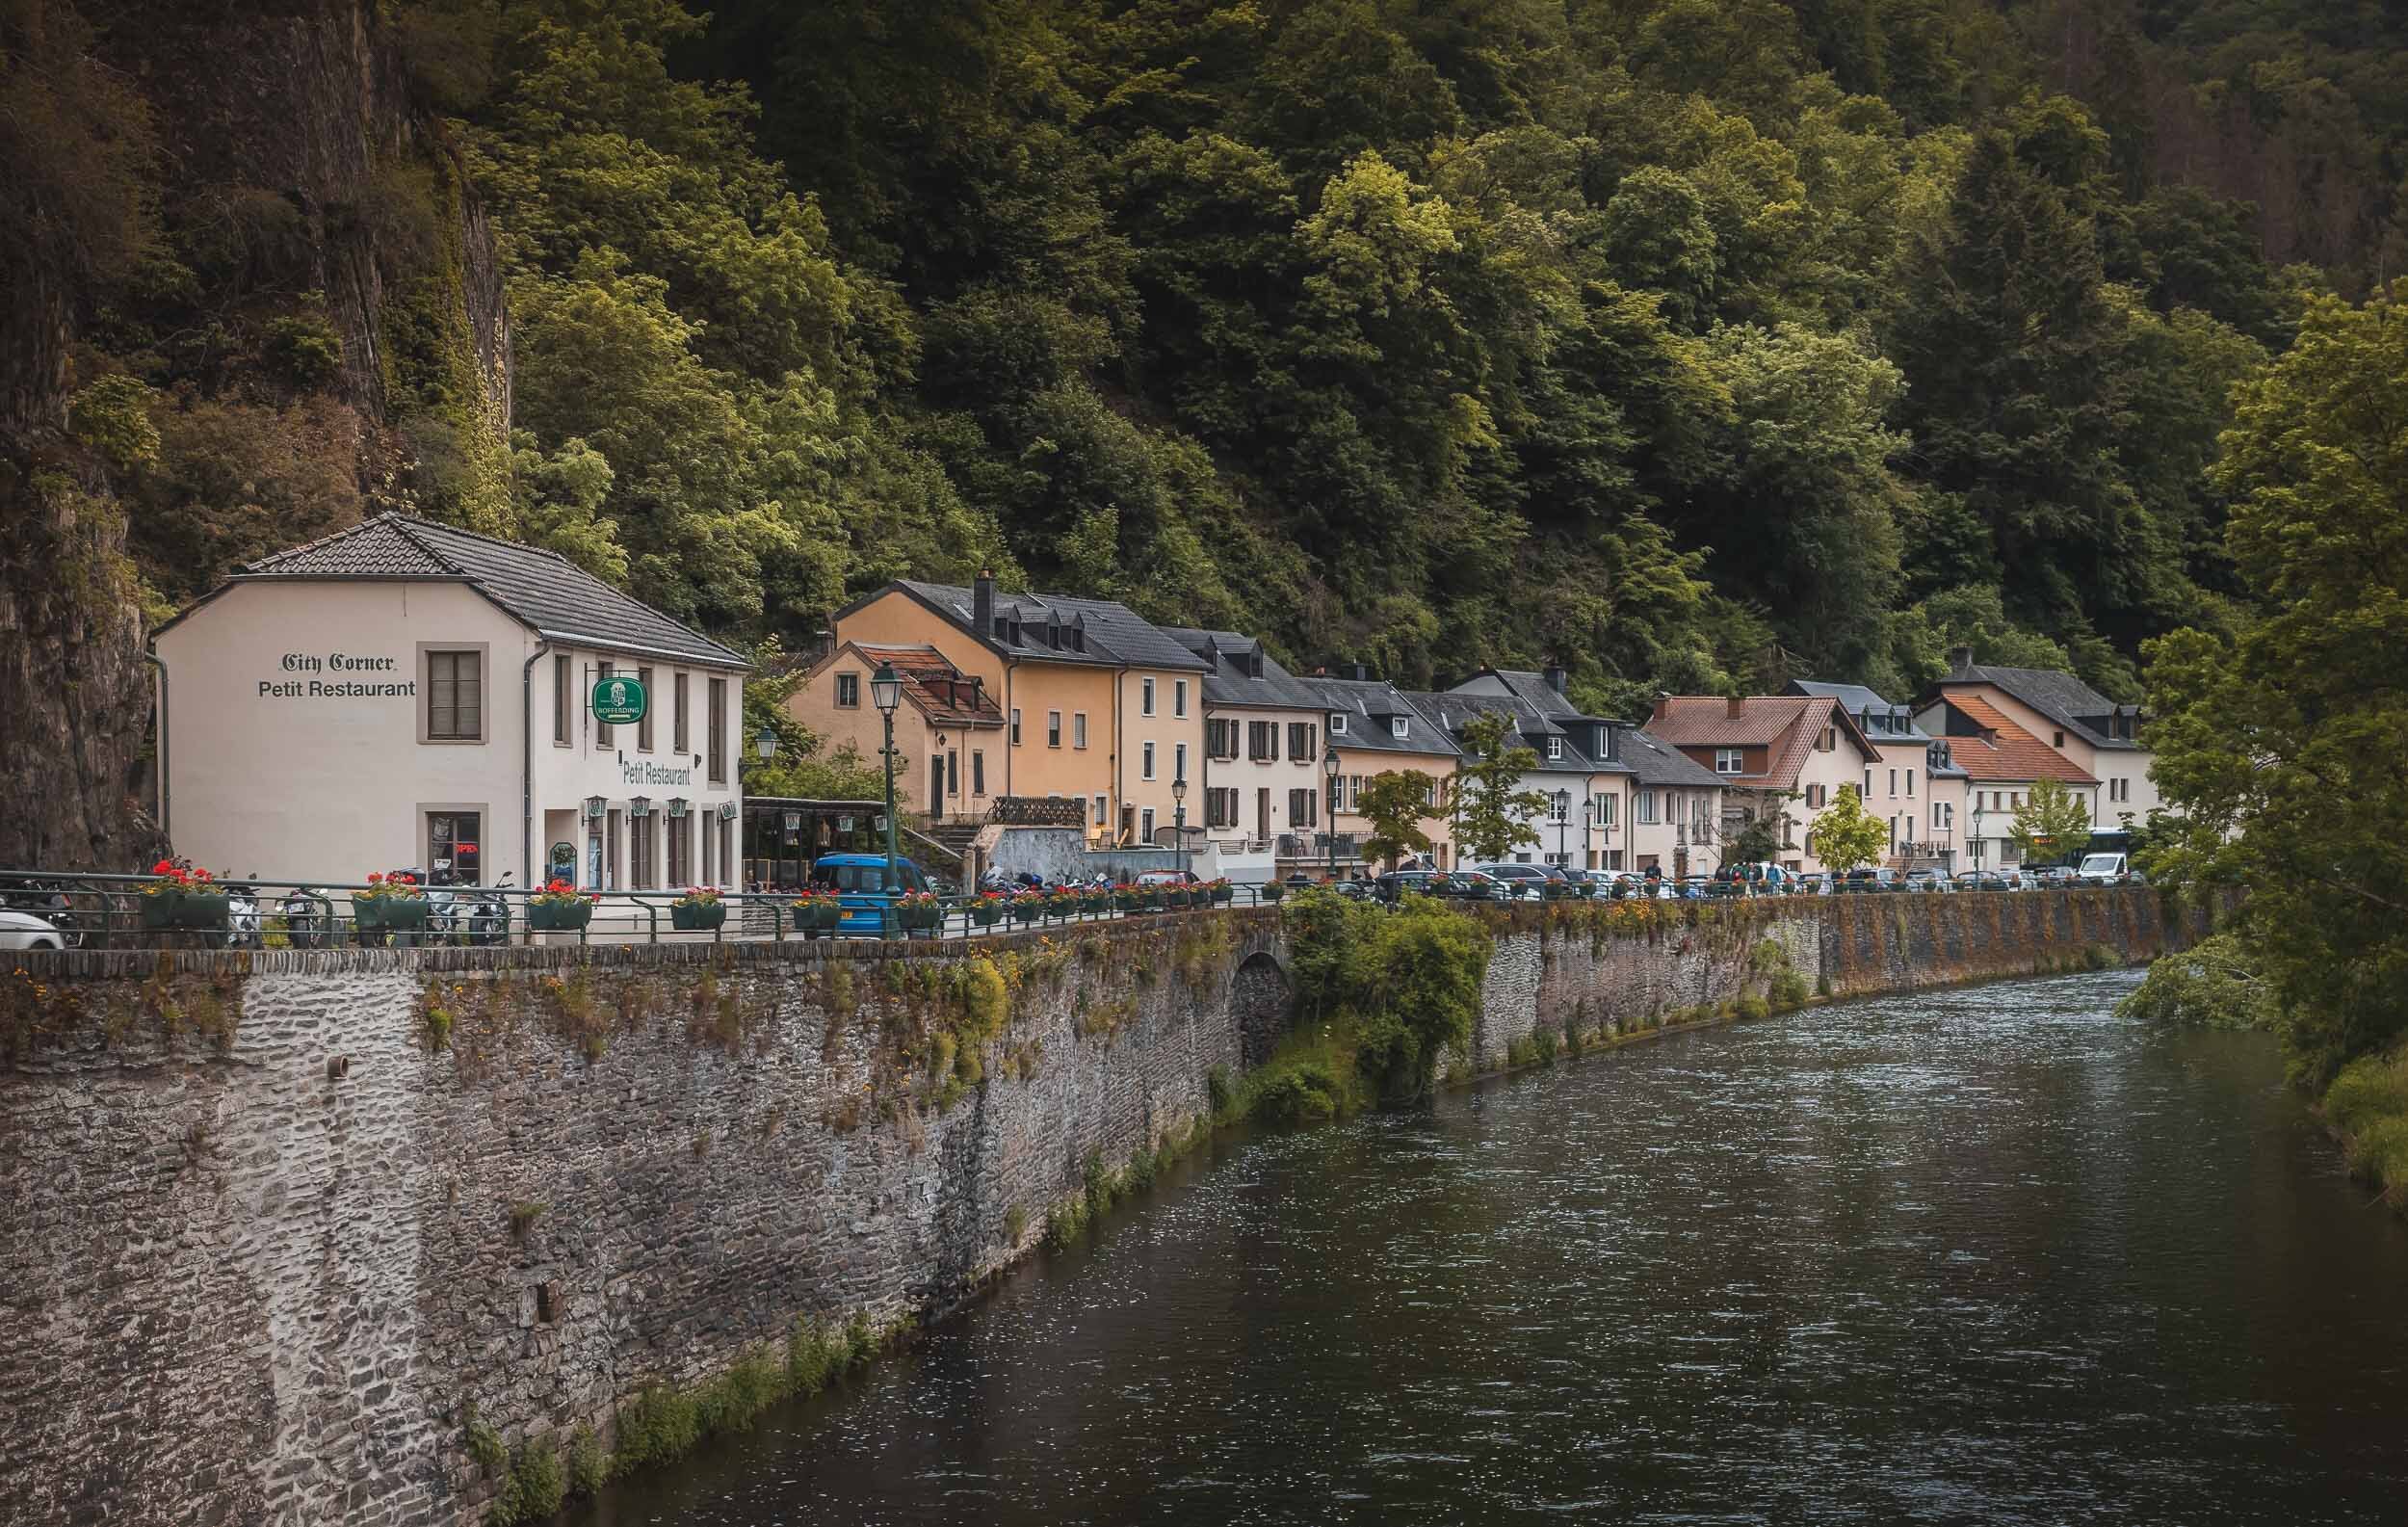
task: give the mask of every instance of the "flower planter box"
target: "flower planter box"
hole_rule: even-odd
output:
[[[1011,909],[1012,916],[1015,922],[1025,925],[1035,922],[1041,914],[1042,907],[1034,903],[1015,903]]]
[[[165,931],[176,927],[176,915],[183,894],[179,888],[170,888],[144,892],[139,899],[142,928],[148,931]]]
[[[412,932],[424,930],[428,922],[429,904],[422,897],[353,897],[352,902],[355,929],[362,932]]]
[[[593,904],[580,900],[569,904],[530,903],[527,912],[527,926],[533,932],[563,932],[582,931],[589,925]]]
[[[980,928],[993,927],[1001,920],[1004,909],[998,902],[982,900],[971,904],[969,909],[973,923]]]
[[[673,930],[683,932],[718,931],[723,926],[726,915],[726,907],[724,903],[671,905]]]
[[[1259,889],[1259,896],[1262,901],[1274,904],[1280,901],[1285,893],[1286,888],[1283,882],[1274,881],[1264,883]]]
[[[940,905],[917,905],[903,904],[899,906],[901,927],[906,932],[933,930],[940,926],[945,912]]]

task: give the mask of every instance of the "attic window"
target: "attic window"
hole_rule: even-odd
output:
[[[1547,740],[1547,758],[1552,759],[1560,759],[1562,755],[1562,738],[1556,736],[1550,736]]]
[[[1265,676],[1265,658],[1259,649],[1248,653],[1245,662],[1246,671],[1249,677],[1260,679]]]
[[[2061,750],[2065,744],[2065,733],[2061,730],[2055,730],[2053,734],[2052,747]]]
[[[1082,627],[1074,626],[1069,631],[1068,640],[1071,650],[1079,652],[1085,652],[1084,631]]]
[[[1328,729],[1332,735],[1343,735],[1347,733],[1347,716],[1342,713],[1330,713],[1328,720]]]
[[[1403,739],[1407,737],[1409,724],[1407,719],[1400,716],[1391,717],[1391,733],[1393,738]]]

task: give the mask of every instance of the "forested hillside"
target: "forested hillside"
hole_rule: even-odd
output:
[[[2137,698],[2137,644],[2174,626],[2226,627],[2236,592],[2212,466],[2230,388],[2287,347],[2307,293],[2360,295],[2402,267],[2408,20],[2378,3],[1978,0],[721,0],[708,18],[678,0],[0,0],[0,263],[12,340],[0,494],[87,526],[124,516],[124,560],[96,562],[156,612],[201,591],[237,561],[395,506],[555,546],[718,635],[805,645],[848,595],[900,573],[962,579],[982,564],[1036,586],[1120,597],[1157,619],[1260,630],[1299,662],[1358,658],[1418,682],[1485,663],[1562,659],[1591,703],[1631,712],[1653,691],[1766,687],[1801,672],[1910,691],[1962,640],[1995,662],[2070,662],[2117,699]],[[41,546],[15,541],[5,573],[20,602],[43,581]],[[82,609],[121,607],[118,585],[85,580]]]

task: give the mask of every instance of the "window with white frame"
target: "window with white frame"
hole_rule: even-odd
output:
[[[1559,790],[1553,795],[1550,807],[1550,822],[1556,824],[1567,824],[1569,819],[1570,797],[1568,792]]]
[[[1658,821],[1658,800],[1656,790],[1643,789],[1637,793],[1637,822],[1643,825],[1655,825]]]
[[[1150,717],[1156,714],[1156,681],[1152,676],[1146,676],[1141,679],[1141,715]]]
[[[835,674],[835,705],[845,708],[857,708],[860,703],[860,673],[848,671]]]
[[[1085,749],[1087,745],[1087,717],[1086,712],[1074,712],[1072,716],[1072,746],[1076,749]]]
[[[1062,713],[1058,710],[1049,710],[1047,714],[1047,744],[1049,748],[1060,749],[1062,745]]]
[[[1092,796],[1092,825],[1099,829],[1105,826],[1107,818],[1107,797],[1100,793]]]
[[[1332,713],[1329,717],[1328,729],[1332,735],[1345,735],[1347,731],[1347,716],[1342,713]]]
[[[1142,778],[1149,780],[1155,779],[1156,745],[1153,741],[1147,741],[1142,744]]]
[[[1173,717],[1178,718],[1186,718],[1188,711],[1188,682],[1184,679],[1175,679],[1173,683]]]
[[[1547,748],[1546,756],[1551,760],[1557,760],[1562,758],[1562,738],[1551,735],[1547,739]]]
[[[1715,773],[1725,775],[1737,775],[1744,772],[1744,754],[1742,750],[1735,748],[1716,749],[1714,760]]]
[[[1174,780],[1182,780],[1187,777],[1188,745],[1182,742],[1174,745]]]
[[[1022,741],[1022,711],[1015,706],[1009,713],[1009,742],[1011,746],[1019,746]]]
[[[1155,808],[1145,807],[1140,810],[1140,836],[1142,841],[1150,845],[1155,842]]]
[[[1407,739],[1409,732],[1408,720],[1401,716],[1391,717],[1391,734],[1394,739]]]

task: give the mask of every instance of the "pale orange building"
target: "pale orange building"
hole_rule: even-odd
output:
[[[999,592],[984,574],[971,589],[902,579],[837,612],[834,652],[788,703],[796,718],[831,740],[851,740],[873,758],[879,744],[878,715],[866,698],[857,706],[839,705],[833,693],[846,649],[899,648],[934,654],[997,707],[1002,734],[992,758],[975,742],[962,765],[963,791],[943,796],[941,815],[983,816],[982,803],[1008,796],[1079,799],[1091,839],[1113,843],[1168,843],[1174,812],[1173,782],[1188,781],[1190,821],[1201,821],[1205,662],[1118,602]],[[923,750],[913,763],[925,787],[936,767]]]
[[[886,645],[846,641],[812,668],[786,706],[794,718],[830,743],[851,742],[874,764],[882,730],[869,683],[880,666],[891,664],[902,682],[903,702],[895,715],[898,799],[905,808],[939,821],[982,820],[1000,789],[1006,724],[1001,705],[977,676],[962,671],[932,645]]]

